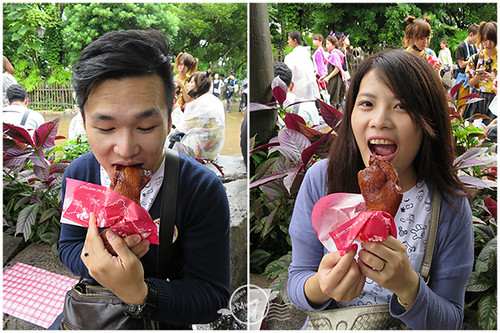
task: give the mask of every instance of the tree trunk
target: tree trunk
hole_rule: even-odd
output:
[[[250,56],[250,103],[256,103],[267,104],[273,101],[272,92],[270,86],[274,77],[273,60],[269,27],[269,19],[266,3],[250,3],[250,36],[249,40]],[[276,127],[277,111],[273,110],[266,110],[264,111],[251,111],[250,116],[250,137],[257,135],[256,142],[262,144],[267,143],[270,139],[276,135]]]

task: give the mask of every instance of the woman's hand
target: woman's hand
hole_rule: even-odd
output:
[[[183,88],[184,85],[182,81],[182,80],[177,77],[174,77],[174,83],[179,86],[182,86]]]
[[[91,212],[89,220],[89,225],[85,242],[82,250],[81,257],[83,262],[88,269],[91,276],[103,286],[110,290],[125,303],[142,305],[147,293],[147,286],[144,281],[144,272],[142,264],[139,260],[136,255],[128,246],[125,241],[111,230],[107,231],[105,234],[111,248],[117,255],[112,255],[106,248],[97,228],[95,215]]]
[[[494,72],[484,72],[479,74],[480,76],[480,80],[483,82],[488,82],[493,81],[496,77],[496,76]]]
[[[322,76],[319,80],[320,82],[324,82],[328,83],[329,79],[328,75],[326,75]]]
[[[337,301],[347,302],[359,296],[365,284],[365,276],[361,274],[354,256],[356,255],[357,245],[342,256],[340,251],[325,254],[318,268],[318,272],[306,281],[305,286],[305,294],[311,304],[319,305],[323,304],[331,298]]]
[[[413,269],[410,264],[405,245],[392,236],[388,236],[386,240],[378,243],[374,242],[364,242],[361,244],[363,248],[359,253],[359,268],[362,274],[371,279],[384,288],[393,291],[399,298],[403,302],[407,304],[413,304],[418,292],[420,279],[418,275]]]
[[[136,255],[138,259],[142,258],[149,250],[150,242],[146,239],[142,240],[141,236],[139,234],[135,234],[122,238],[130,250]],[[110,229],[109,228],[102,231],[100,235],[105,247],[113,256],[117,255],[113,248],[111,246],[107,238],[106,234]]]

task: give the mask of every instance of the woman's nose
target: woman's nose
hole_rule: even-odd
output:
[[[387,107],[383,106],[380,106],[371,111],[373,116],[372,115],[371,125],[376,128],[378,129],[391,128],[393,124],[391,114],[392,114],[391,110]]]

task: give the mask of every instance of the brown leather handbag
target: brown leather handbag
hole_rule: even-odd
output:
[[[123,310],[124,303],[108,289],[98,285],[92,285],[82,279],[66,293],[63,311],[63,318],[58,328],[62,330],[86,330],[119,329],[135,330],[142,329],[159,329],[160,323],[149,319],[131,317],[125,314]],[[158,257],[158,268],[159,276],[166,279],[168,274],[173,232],[176,214],[175,210],[177,201],[177,189],[180,163],[178,153],[166,148],[165,174],[162,191],[162,200],[160,236],[160,243]]]

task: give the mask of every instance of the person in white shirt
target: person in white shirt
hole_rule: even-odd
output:
[[[320,124],[321,118],[319,114],[318,109],[315,102],[312,102],[298,96],[293,92],[295,86],[293,81],[292,83],[292,71],[285,63],[281,62],[274,62],[274,77],[279,76],[282,81],[287,85],[288,89],[287,96],[283,106],[291,112],[299,115],[311,126]]]
[[[170,143],[174,142],[172,146],[174,150],[178,150],[175,141],[179,139],[182,144],[191,148],[196,157],[208,160],[214,160],[218,158],[223,147],[225,136],[225,116],[223,103],[209,91],[211,83],[210,76],[211,72],[208,69],[207,72],[197,72],[191,76],[189,83],[185,86],[188,94],[193,99],[186,104],[182,121],[176,129],[179,132],[174,132],[170,139]]]
[[[292,81],[295,87],[295,94],[298,96],[308,100],[315,100],[320,98],[319,89],[316,80],[314,66],[311,57],[311,51],[306,42],[302,38],[301,33],[295,30],[288,34],[288,43],[294,50],[285,56],[284,62],[289,67],[293,74]]]
[[[7,106],[3,108],[2,116],[3,118],[3,122],[26,128],[28,130],[35,130],[45,122],[43,116],[38,112],[27,108],[28,100],[26,91],[20,84],[13,84],[6,90]]]
[[[454,81],[452,76],[453,64],[453,60],[451,56],[451,52],[448,47],[449,41],[443,38],[440,43],[441,50],[439,52],[439,58],[444,66],[440,71],[440,74],[442,78],[444,83],[448,86],[448,89],[454,86]]]

